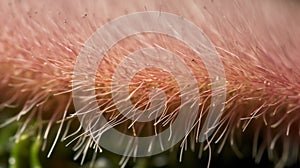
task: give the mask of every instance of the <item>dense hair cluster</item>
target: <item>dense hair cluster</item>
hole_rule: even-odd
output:
[[[174,13],[194,22],[202,29],[215,46],[221,57],[225,69],[227,84],[227,98],[224,113],[213,135],[201,146],[200,151],[210,149],[211,145],[217,143],[217,152],[221,152],[225,143],[229,143],[235,153],[239,156],[243,156],[241,141],[245,139],[251,139],[253,157],[257,164],[266,150],[270,160],[274,161],[277,167],[281,167],[299,162],[300,122],[300,54],[300,37],[300,15],[298,2],[273,1],[255,2],[225,2],[205,1],[165,2],[157,1],[122,4],[116,1],[83,2],[59,1],[28,2],[18,1],[0,1],[1,17],[0,36],[0,90],[2,94],[0,98],[0,106],[1,114],[9,112],[14,108],[16,112],[1,120],[0,128],[17,121],[22,121],[14,139],[18,141],[24,133],[44,139],[44,147],[50,145],[49,157],[59,139],[67,140],[74,146],[74,150],[78,152],[75,157],[83,156],[82,163],[89,148],[93,148],[98,153],[100,149],[80,126],[74,130],[69,128],[77,119],[72,103],[72,89],[81,89],[72,86],[73,70],[77,56],[89,36],[100,26],[118,16],[138,11],[156,10]],[[199,115],[189,138],[184,139],[181,145],[182,152],[189,143],[192,149],[198,141],[199,131],[207,114],[211,96],[210,87],[210,81],[203,63],[189,47],[167,36],[149,33],[133,36],[121,41],[106,53],[96,74],[96,95],[100,108],[107,119],[113,121],[117,128],[132,136],[155,134],[173,121],[180,106],[180,93],[175,79],[169,74],[158,69],[147,69],[136,74],[129,88],[131,95],[130,99],[137,108],[146,109],[149,105],[149,94],[153,88],[161,88],[167,94],[167,108],[161,117],[150,123],[139,123],[134,121],[120,120],[120,116],[114,105],[111,96],[112,91],[111,86],[112,76],[116,67],[125,56],[136,50],[150,46],[160,47],[174,52],[188,64],[197,79],[200,95]],[[50,142],[46,142],[54,124],[59,124],[56,137]],[[129,160],[125,158],[124,163]]]

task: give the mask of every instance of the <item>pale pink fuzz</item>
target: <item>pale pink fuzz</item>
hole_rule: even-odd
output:
[[[60,129],[49,153],[49,157],[58,137],[65,139],[72,133],[63,133],[67,121],[71,122],[77,117],[72,115],[72,75],[77,55],[86,41],[98,27],[119,16],[138,11],[150,11],[155,10],[174,13],[194,22],[203,30],[216,47],[220,55],[224,65],[227,81],[227,99],[225,112],[211,141],[217,142],[220,152],[226,140],[230,140],[230,144],[237,155],[242,154],[235,140],[243,137],[244,132],[249,132],[253,137],[253,145],[252,150],[255,161],[259,162],[264,151],[267,150],[270,158],[280,167],[299,162],[300,120],[300,18],[299,2],[294,1],[249,1],[245,2],[221,1],[161,1],[157,0],[151,1],[121,2],[116,0],[94,1],[90,2],[65,0],[50,1],[16,1],[2,0],[0,4],[0,93],[0,110],[9,108],[22,107],[20,112],[0,125],[4,126],[22,118],[29,120],[49,120],[48,124],[39,126],[43,131],[38,133],[46,140],[55,121],[62,120]],[[108,118],[112,120],[117,118],[111,105],[110,77],[119,61],[128,53],[148,44],[153,45],[153,41],[162,47],[178,53],[193,69],[199,82],[199,89],[203,94],[200,114],[205,114],[210,95],[207,74],[200,60],[182,44],[161,35],[145,35],[144,44],[135,39],[121,42],[110,52],[97,73],[96,87],[102,109],[107,109]],[[165,117],[169,123],[176,115],[176,108],[180,101],[174,80],[167,78],[154,78],[166,75],[158,70],[151,70],[146,73],[141,72],[133,81],[131,91],[139,87],[140,82],[149,78],[149,73],[154,76],[147,84],[140,87],[136,92],[132,101],[138,106],[146,108],[147,102],[147,94],[151,87],[157,86],[162,87],[167,91],[169,98],[168,105],[170,109]],[[87,147],[94,147],[92,140],[80,133],[80,127],[77,133],[79,145],[74,147],[79,153],[76,158],[81,154],[85,156]],[[201,124],[201,116],[192,133],[198,135]],[[16,136],[18,139],[27,127],[26,121]],[[197,142],[197,136],[193,136],[193,143]],[[133,123],[137,127],[145,127],[137,123]],[[284,152],[278,155],[279,148]],[[261,142],[257,141],[260,137],[264,138]],[[140,130],[132,128],[131,132]]]

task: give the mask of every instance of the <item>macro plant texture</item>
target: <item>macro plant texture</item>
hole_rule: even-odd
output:
[[[170,167],[223,167],[232,166],[255,167],[296,167],[300,165],[300,46],[300,2],[295,0],[287,1],[218,1],[214,0],[162,1],[121,1],[111,0],[75,1],[67,0],[49,1],[35,1],[5,0],[0,2],[0,66],[0,114],[0,167]]]

